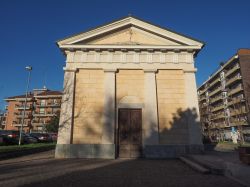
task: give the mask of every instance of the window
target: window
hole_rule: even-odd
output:
[[[227,97],[227,92],[223,91],[225,92],[222,92],[222,97],[225,98]]]
[[[244,99],[244,98],[243,94],[241,94],[236,97],[239,99]]]
[[[225,89],[226,85],[226,83],[224,79],[223,81],[221,81],[222,90],[223,89]]]
[[[223,72],[220,73],[220,78],[221,80],[225,78],[225,73]]]
[[[56,99],[54,99],[53,102],[53,104],[57,104],[58,103]]]
[[[225,101],[224,99],[224,106],[227,106],[228,104],[227,98]]]
[[[41,106],[45,106],[46,103],[45,100],[41,100]]]
[[[44,114],[45,113],[45,109],[44,108],[40,108],[39,112],[40,114]]]
[[[230,110],[227,108],[225,111],[225,115],[226,117],[230,117]]]

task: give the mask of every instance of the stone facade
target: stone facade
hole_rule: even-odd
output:
[[[162,28],[153,25],[133,17],[128,17],[109,24],[59,41],[58,46],[64,53],[66,57],[66,62],[64,82],[64,93],[62,105],[58,141],[56,151],[56,158],[70,158],[74,157],[93,158],[114,158],[119,157],[119,147],[121,143],[121,123],[118,113],[120,109],[139,109],[142,115],[141,124],[141,131],[137,134],[142,137],[141,145],[142,149],[142,156],[150,158],[159,158],[174,157],[188,153],[199,152],[203,150],[199,122],[198,102],[196,92],[194,57],[204,45],[203,43]]]

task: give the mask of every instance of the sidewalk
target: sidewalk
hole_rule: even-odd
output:
[[[211,173],[219,175],[224,175],[235,180],[239,182],[245,186],[250,186],[250,166],[248,165],[242,164],[239,159],[238,152],[236,151],[225,152],[217,151],[206,151],[205,154],[199,155],[191,155],[187,156],[187,158],[209,169]]]
[[[19,157],[13,158],[2,160],[0,160],[0,166],[2,165],[11,164],[15,163],[28,162],[36,160],[50,159],[54,159],[54,154],[55,150],[51,150],[47,151],[38,153],[30,154],[31,155],[26,155]]]

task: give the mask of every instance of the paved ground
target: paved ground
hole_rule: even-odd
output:
[[[243,164],[239,159],[239,153],[236,151],[225,152],[217,151],[207,151],[206,154],[196,155],[190,155],[191,158],[198,163],[209,168],[210,168],[222,171],[225,175],[229,177],[233,177],[236,180],[241,181],[242,184],[246,184],[244,185],[250,187],[250,165]]]
[[[52,186],[119,186],[171,186],[204,186],[216,186],[221,187],[240,186],[239,184],[225,177],[212,175],[204,175],[194,171],[180,161],[178,160],[124,160],[120,159],[116,160],[86,159],[53,159],[53,151],[42,153],[10,160],[0,161],[0,186],[30,186],[34,187],[45,186],[47,187]]]

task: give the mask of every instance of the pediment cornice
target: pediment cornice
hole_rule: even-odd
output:
[[[169,30],[154,25],[136,18],[132,17],[128,17],[111,23],[86,32],[81,33],[65,39],[61,40],[57,42],[58,46],[63,50],[68,49],[95,49],[93,48],[100,49],[123,49],[121,48],[128,49],[146,49],[150,48],[157,49],[193,49],[199,51],[203,46],[205,44],[199,41]],[[97,45],[85,44],[84,46],[84,41],[88,41],[92,39],[92,38],[101,37],[116,31],[119,29],[126,27],[136,27],[157,37],[161,37],[177,43],[179,44],[177,45],[142,45],[144,44],[139,45],[132,42],[125,42],[119,45],[119,41],[116,45]]]

